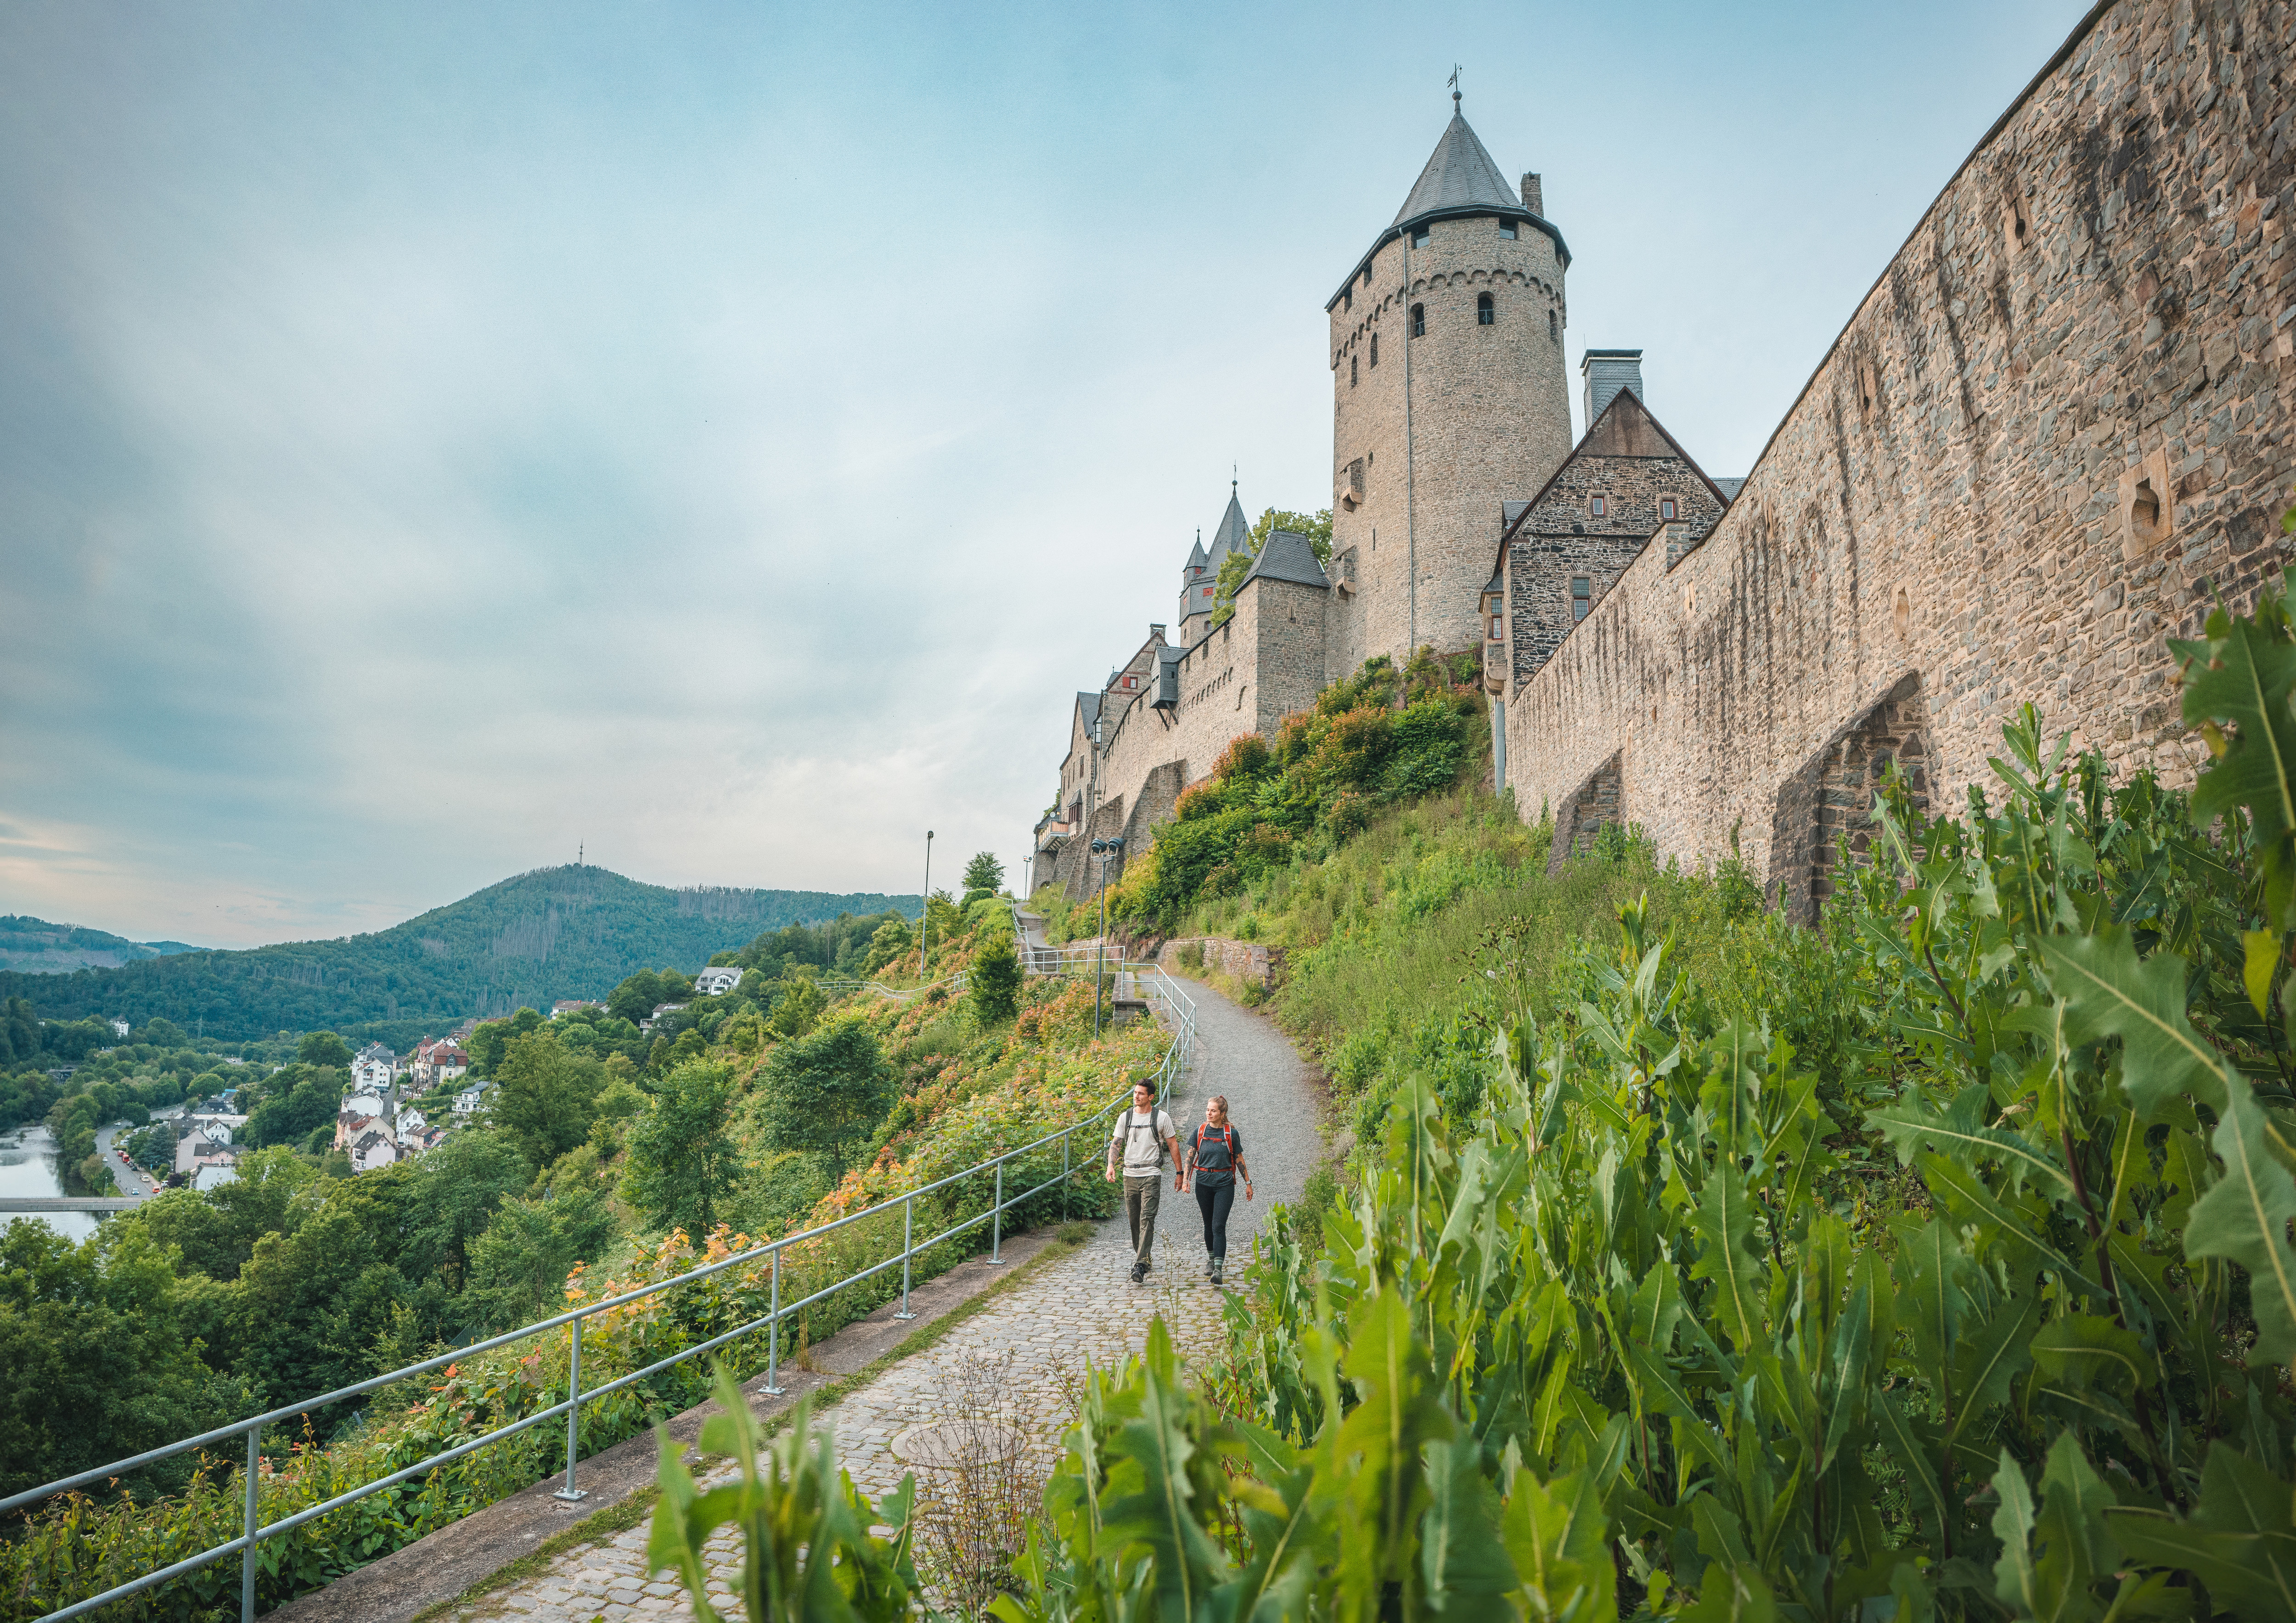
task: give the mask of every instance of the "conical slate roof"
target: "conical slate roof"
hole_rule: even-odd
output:
[[[1289,530],[1274,529],[1245,578],[1246,585],[1255,579],[1267,578],[1327,587],[1328,579],[1315,556],[1312,545],[1307,537]]]
[[[1229,552],[1247,547],[1250,529],[1232,483],[1231,498],[1216,532],[1211,553],[1216,560]]]
[[[1480,206],[1521,211],[1523,203],[1462,115],[1456,112],[1392,224],[1398,225],[1417,216],[1441,209]]]

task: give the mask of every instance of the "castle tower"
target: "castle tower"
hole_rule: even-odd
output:
[[[1341,594],[1328,656],[1334,676],[1380,652],[1404,658],[1418,644],[1446,652],[1476,649],[1481,641],[1479,593],[1489,575],[1505,501],[1532,498],[1570,452],[1570,380],[1564,357],[1566,243],[1544,216],[1539,176],[1529,174],[1513,189],[1456,107],[1453,117],[1402,207],[1327,304],[1334,384],[1333,578]]]
[[[1178,622],[1180,646],[1193,647],[1209,631],[1217,604],[1216,589],[1222,565],[1234,552],[1248,550],[1250,529],[1240,504],[1234,480],[1230,497],[1208,552],[1200,540],[1183,571],[1182,612]]]

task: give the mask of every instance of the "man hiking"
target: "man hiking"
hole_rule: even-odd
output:
[[[1195,1129],[1186,1145],[1181,1186],[1184,1191],[1192,1176],[1203,1220],[1208,1257],[1205,1273],[1216,1285],[1222,1283],[1226,1244],[1226,1223],[1239,1178],[1247,1201],[1252,1200],[1252,1186],[1239,1134],[1229,1120],[1226,1095],[1212,1095],[1206,1101],[1205,1121]]]
[[[1168,1151],[1177,1167],[1179,1159],[1177,1135],[1169,1116],[1155,1105],[1154,1089],[1145,1081],[1135,1086],[1132,1106],[1119,1119],[1108,1150],[1103,1176],[1110,1181],[1117,1179],[1119,1153],[1122,1158],[1124,1200],[1136,1259],[1129,1276],[1136,1284],[1142,1282],[1150,1268],[1156,1219],[1160,1201],[1161,1167]]]

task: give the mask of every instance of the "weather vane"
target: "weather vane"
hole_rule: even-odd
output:
[[[1456,111],[1461,100],[1460,80],[1462,69],[1460,64],[1456,63],[1447,83],[1452,92]]]

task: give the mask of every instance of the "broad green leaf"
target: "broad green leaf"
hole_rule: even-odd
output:
[[[2116,1501],[2086,1456],[2073,1430],[2062,1431],[2047,1456],[2042,1478],[2043,1504],[2037,1529],[2044,1549],[2038,1565],[2047,1605],[2037,1609],[2038,1616],[2067,1618],[2095,1616],[2101,1609],[2089,1593],[2089,1586],[2112,1570],[2120,1553],[2102,1513]]]
[[[2103,1286],[2047,1241],[2035,1216],[2017,1209],[1996,1194],[1975,1171],[1931,1152],[1923,1152],[1919,1163],[1923,1179],[1954,1215],[1982,1228],[1988,1239],[2027,1266],[2044,1266],[2098,1298],[2106,1295]]]
[[[1999,1304],[1983,1324],[1964,1327],[1954,1360],[1954,1416],[1948,1446],[1961,1439],[1992,1407],[2007,1401],[2014,1377],[2030,1364],[2033,1326],[2038,1322],[2038,1297],[2030,1294]]]
[[[1967,1281],[1973,1268],[1953,1225],[1939,1216],[1923,1222],[1894,1225],[1898,1244],[1893,1276],[1898,1285],[1898,1321],[1910,1332],[1913,1342],[1913,1368],[1918,1373],[1933,1372],[1949,1362],[1967,1300]]]
[[[2032,1357],[2050,1381],[2077,1389],[2101,1384],[2120,1393],[2148,1389],[2158,1372],[2139,1338],[2104,1316],[2072,1314],[2054,1318],[2031,1339]]]
[[[2211,1144],[2225,1168],[2225,1176],[2194,1204],[2184,1242],[2187,1258],[2224,1257],[2248,1270],[2252,1310],[2257,1324],[2257,1353],[2265,1358],[2284,1362],[2296,1356],[2296,1249],[2289,1242],[2288,1225],[2296,1217],[2296,1180],[2268,1148],[2264,1113],[2244,1079],[2228,1078],[2226,1107]]]
[[[1933,1113],[1925,1107],[1916,1088],[1907,1089],[1906,1102],[1888,1109],[1867,1111],[1866,1121],[1888,1140],[1902,1166],[1912,1166],[1921,1150],[1928,1147],[1960,1165],[1973,1167],[1983,1161],[1998,1161],[2010,1175],[2012,1189],[2030,1176],[2052,1194],[2071,1195],[2071,1179],[2054,1157],[2041,1151],[2016,1133],[1981,1125],[1990,1090],[1980,1084],[1962,1089],[1947,1111]]]
[[[1862,1283],[1852,1294],[1849,1303],[1837,1320],[1827,1359],[1825,1390],[1827,1413],[1817,1469],[1821,1474],[1832,1466],[1836,1453],[1863,1414],[1866,1395],[1866,1371],[1871,1324],[1866,1288]]]
[[[1734,1162],[1726,1159],[1709,1175],[1695,1212],[1694,1228],[1705,1244],[1693,1269],[1693,1276],[1711,1281],[1713,1287],[1707,1304],[1715,1322],[1742,1353],[1754,1347],[1763,1326],[1761,1268],[1752,1254],[1753,1210],[1743,1179]]]
[[[2285,928],[2296,856],[2296,716],[2291,716],[2290,696],[2296,681],[2296,645],[2277,634],[2282,621],[2276,594],[2251,617],[2232,617],[2220,608],[2210,613],[2204,643],[2172,641],[2171,651],[2185,663],[2183,707],[2187,727],[2210,728],[2225,746],[2197,780],[2192,798],[2192,816],[2202,826],[2239,807],[2247,808],[2267,878],[2267,905],[2276,922]],[[2227,723],[2235,730],[2227,737],[2220,729]]]
[[[1933,1514],[1943,1515],[1950,1513],[1938,1473],[1932,1465],[1930,1448],[1891,1393],[1885,1389],[1875,1392],[1872,1410],[1883,1447],[1906,1473],[1915,1498],[1925,1504]]]
[[[1651,1269],[1631,1299],[1631,1316],[1625,1329],[1636,1344],[1662,1359],[1672,1353],[1677,1325],[1685,1309],[1677,1276],[1672,1266],[1662,1264]]]
[[[2272,983],[2281,960],[2281,937],[2277,930],[2243,930],[2242,938],[2244,950],[2243,983],[2251,1004],[2259,1016],[2267,1016]]]
[[[1782,1614],[1768,1584],[1758,1572],[1718,1561],[1708,1567],[1695,1603],[1672,1615],[1685,1623],[1782,1623]]]
[[[1518,1579],[1498,1532],[1498,1503],[1494,1490],[1481,1471],[1481,1445],[1472,1436],[1427,1444],[1424,1452],[1430,1500],[1420,1528],[1421,1572],[1428,1603],[1447,1619],[1510,1619],[1514,1615],[1507,1599]]]
[[[2291,1488],[2264,1468],[2221,1442],[2212,1445],[2203,1470],[2201,1495],[2191,1521],[2180,1521],[2163,1513],[2122,1509],[2104,1512],[2110,1532],[2131,1562],[2169,1567],[2194,1573],[2206,1584],[2216,1604],[2239,1619],[2296,1623],[2296,1530],[2291,1530]]]
[[[2221,1060],[2192,1028],[2185,1015],[2186,964],[2166,950],[2139,961],[2129,928],[2110,924],[2090,936],[2043,938],[2038,944],[2057,991],[2068,1006],[2067,1039],[2082,1045],[2116,1036],[2122,1039],[2122,1086],[2144,1120],[2157,1120],[2173,1095],[2190,1091],[2213,1105],[2223,1094]]]
[[[2021,1612],[2044,1616],[2039,1578],[2030,1541],[2036,1517],[2032,1497],[2021,1467],[2005,1447],[1990,1485],[1999,1503],[1990,1523],[2003,1547],[1994,1569],[1997,1597]]]
[[[1590,1472],[1574,1472],[1542,1484],[1527,1470],[1519,1473],[1501,1519],[1502,1538],[1522,1586],[1516,1597],[1528,1618],[1545,1623],[1604,1623],[1616,1617],[1615,1575],[1600,1486]]]

